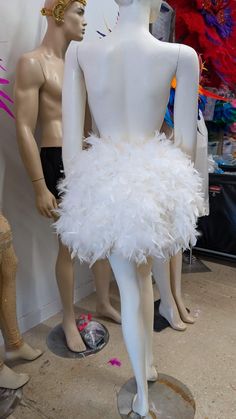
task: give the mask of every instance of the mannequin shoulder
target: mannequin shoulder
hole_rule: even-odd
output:
[[[30,86],[41,86],[45,81],[42,67],[40,63],[40,52],[36,50],[25,54],[21,56],[18,62],[16,70],[16,81],[22,85],[22,87],[26,88]]]
[[[86,52],[87,48],[86,49],[87,43],[86,43],[84,47],[84,43],[72,41],[69,46],[67,50],[65,60],[68,66],[75,68],[82,65],[83,58]]]
[[[99,55],[99,51],[102,49],[105,52],[104,44],[103,43],[103,48],[101,48],[101,40],[96,40],[94,41],[88,41],[80,43],[81,42],[77,43],[77,59],[81,67],[88,61],[89,61],[92,56],[93,58]]]
[[[178,67],[181,68],[186,68],[187,71],[192,70],[195,68],[197,71],[199,68],[199,59],[197,54],[195,50],[192,48],[186,45],[181,44],[179,47]]]
[[[147,43],[147,49],[145,44],[145,48],[150,54],[154,59],[157,64],[167,68],[174,74],[175,73],[179,57],[179,55],[180,45],[178,44],[161,41],[156,39],[157,38],[151,37],[153,38],[149,38],[149,43]]]

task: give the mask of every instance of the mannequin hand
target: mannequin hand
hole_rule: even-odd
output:
[[[36,193],[36,206],[40,214],[48,218],[55,218],[56,214],[55,215],[54,209],[55,211],[58,207],[57,201],[54,195],[46,188],[45,189],[45,190]]]

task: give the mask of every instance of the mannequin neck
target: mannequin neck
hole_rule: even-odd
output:
[[[126,31],[130,31],[132,26],[132,30],[144,31],[149,31],[150,15],[150,5],[144,2],[134,2],[128,6],[120,6],[119,11],[119,17],[118,21],[117,28],[118,29]]]
[[[70,42],[67,38],[62,26],[58,26],[53,22],[48,22],[48,27],[44,38],[42,42],[42,46],[44,46],[48,51],[48,53],[59,58],[65,59],[65,54]]]

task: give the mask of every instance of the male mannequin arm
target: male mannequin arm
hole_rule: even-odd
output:
[[[82,70],[79,64],[77,54],[78,54],[77,45],[72,42],[66,54],[64,77],[62,97],[63,141],[63,153],[62,151],[65,174],[66,176],[69,171],[71,162],[82,150],[83,146],[84,124],[85,120],[86,98],[86,91],[84,78]]]
[[[39,106],[39,91],[44,82],[44,76],[40,64],[35,58],[24,56],[20,60],[17,67],[15,89],[15,103],[16,125],[17,136],[20,153],[25,167],[33,184],[36,200],[36,205],[40,213],[48,218],[52,217],[52,210],[57,208],[57,203],[55,198],[47,188],[44,177],[39,152],[37,144],[34,135],[36,125],[38,116]]]
[[[174,139],[176,145],[191,158],[194,163],[195,157],[197,137],[198,94],[199,80],[199,61],[196,52],[191,48],[182,44],[180,48],[176,74],[177,85],[175,97],[174,116]]]

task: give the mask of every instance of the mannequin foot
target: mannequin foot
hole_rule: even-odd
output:
[[[188,312],[182,299],[183,298],[177,298],[176,296],[175,300],[178,307],[180,316],[184,323],[194,324],[195,323],[195,319]]]
[[[140,418],[143,418],[148,419],[152,417],[149,414],[149,409],[148,402],[143,400],[143,401],[139,399],[138,395],[136,394],[134,397],[132,405],[132,411],[137,414],[140,415]]]
[[[63,320],[62,326],[65,335],[68,348],[73,352],[82,352],[86,350],[86,345],[85,345],[79,332],[75,322],[67,322]]]
[[[137,414],[139,418],[144,419],[158,419],[154,412],[151,411],[150,410],[146,416],[141,416],[133,411],[132,411],[128,413],[127,417],[129,418],[130,417],[131,419],[134,414],[136,419],[137,418]]]
[[[32,361],[36,359],[41,356],[43,352],[42,351],[38,349],[34,349],[29,345],[27,343],[23,343],[23,344],[19,349],[15,350],[6,351],[5,356],[7,360],[16,360],[21,359],[29,361]]]
[[[29,381],[30,377],[26,374],[18,374],[16,373],[5,365],[3,365],[3,366],[0,370],[0,387],[3,388],[15,390],[22,387]]]
[[[178,309],[175,303],[170,307],[168,306],[166,307],[165,308],[161,301],[160,303],[159,310],[160,315],[166,319],[168,321],[172,328],[178,331],[185,331],[187,327],[185,323],[181,320],[178,310]]]
[[[112,320],[116,323],[121,324],[121,316],[119,312],[112,307],[110,303],[108,304],[102,303],[104,304],[97,304],[96,311],[97,316],[100,317],[104,317]]]
[[[156,368],[154,367],[156,366],[150,366],[152,367],[147,367],[147,381],[152,382],[156,382],[158,379],[158,373]]]

